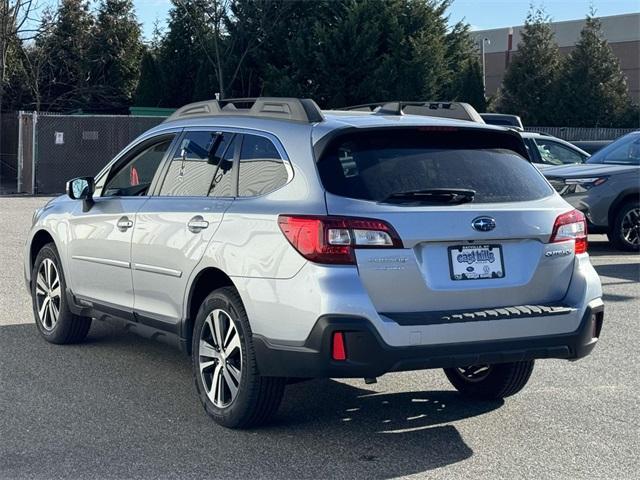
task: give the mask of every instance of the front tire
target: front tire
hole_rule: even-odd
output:
[[[608,234],[609,240],[616,249],[624,251],[640,251],[640,202],[636,201],[624,203],[618,212]]]
[[[91,318],[74,315],[69,309],[66,294],[66,283],[59,256],[55,244],[50,243],[41,248],[36,258],[32,272],[31,290],[33,310],[37,327],[41,335],[49,342],[57,344],[64,344],[80,342],[85,338],[89,331],[91,324]]]
[[[500,399],[514,395],[524,388],[532,373],[534,366],[534,360],[490,365],[478,365],[461,368],[450,368],[444,369],[445,374],[454,387],[464,396],[476,399]]]
[[[283,396],[286,379],[282,378],[259,376],[251,335],[251,330],[245,309],[236,290],[230,287],[224,287],[213,292],[203,301],[195,321],[192,343],[192,363],[194,378],[199,396],[205,410],[218,424],[230,428],[247,428],[264,424],[275,415]]]

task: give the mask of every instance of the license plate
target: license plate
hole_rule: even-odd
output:
[[[448,247],[451,280],[473,280],[503,278],[505,275],[501,245],[465,245],[461,246]]]

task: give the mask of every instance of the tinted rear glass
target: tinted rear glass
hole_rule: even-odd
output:
[[[437,188],[476,190],[474,203],[491,203],[535,200],[551,195],[553,191],[544,178],[527,160],[508,148],[512,146],[510,138],[481,131],[424,131],[413,129],[409,130],[380,130],[351,133],[336,138],[330,143],[318,162],[319,174],[327,192],[346,197],[376,201],[383,201],[393,194]]]

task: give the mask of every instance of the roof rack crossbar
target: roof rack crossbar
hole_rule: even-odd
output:
[[[269,97],[259,97],[257,98],[244,98],[202,101],[185,105],[172,114],[166,121],[172,121],[187,118],[214,116],[244,116],[279,119],[309,123],[323,122],[324,117],[318,105],[311,99]]]
[[[411,114],[451,118],[484,123],[482,119],[475,109],[469,104],[461,102],[439,101],[392,101],[390,102],[370,103],[340,108],[337,110],[354,111],[367,111],[373,114],[380,115],[398,115]]]

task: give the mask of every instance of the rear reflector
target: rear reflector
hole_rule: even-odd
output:
[[[573,210],[557,217],[554,224],[553,231],[551,236],[550,243],[562,242],[573,239],[575,243],[575,254],[587,253],[587,226],[586,219],[583,213],[577,210]]]
[[[343,332],[334,332],[332,342],[332,359],[339,361],[346,361],[346,352],[344,342],[344,336]]]
[[[355,264],[354,248],[402,248],[402,242],[393,228],[387,223],[381,220],[350,217],[326,216],[304,216],[280,215],[278,221],[281,230],[291,245],[304,257],[313,262],[325,264],[336,264],[351,265]]]

